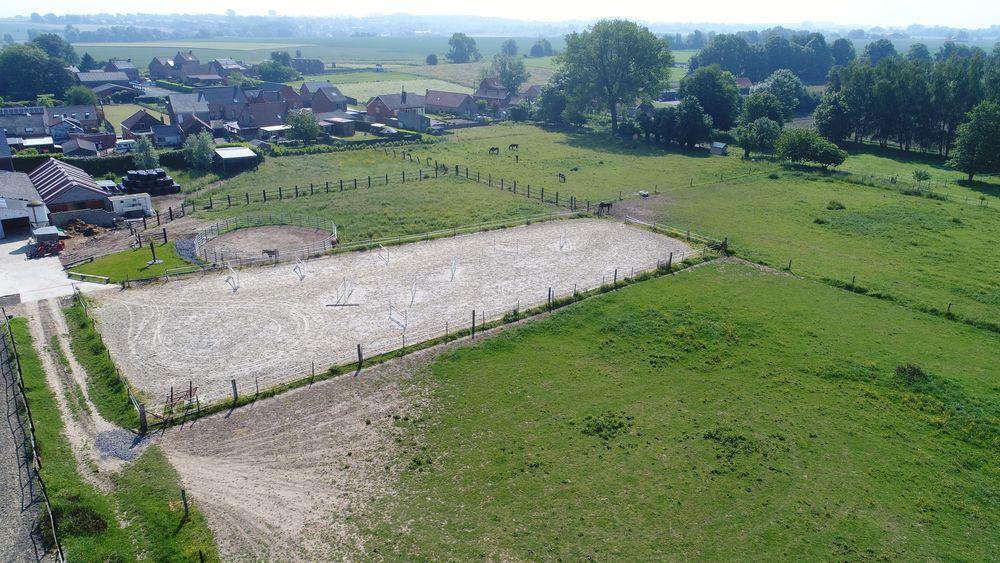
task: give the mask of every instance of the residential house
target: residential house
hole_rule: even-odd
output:
[[[314,113],[337,111],[346,111],[348,103],[347,99],[336,86],[325,86],[316,90],[311,99],[311,107]]]
[[[78,123],[81,128],[86,131],[95,131],[99,129],[104,121],[103,111],[92,105],[81,105],[77,106],[66,106],[48,107],[43,110],[46,117],[47,126],[51,127],[57,119],[70,119]]]
[[[172,61],[175,69],[179,71],[185,64],[196,64],[200,63],[199,59],[192,53],[194,52],[190,50],[186,52],[178,51]]]
[[[99,151],[95,143],[84,139],[70,139],[62,144],[62,152],[65,156],[86,157],[91,157],[98,156]]]
[[[208,64],[209,69],[216,74],[222,77],[227,77],[233,73],[246,73],[248,69],[242,63],[230,58],[226,58],[222,59],[215,59]]]
[[[426,90],[425,99],[425,111],[429,113],[436,113],[454,115],[469,118],[474,118],[477,113],[477,107],[471,95],[462,93],[431,90]]]
[[[167,106],[171,124],[181,125],[186,120],[192,117],[196,117],[204,121],[209,121],[211,120],[208,102],[203,98],[201,93],[187,93],[185,94],[170,94],[167,98]]]
[[[315,94],[320,88],[329,87],[336,87],[328,81],[304,81],[298,90],[304,107],[311,107],[312,99]]]
[[[202,64],[195,62],[182,65],[179,72],[180,79],[184,84],[194,86],[210,86],[219,85],[224,83],[224,78],[213,70],[211,66]]]
[[[72,139],[85,140],[94,143],[99,151],[102,151],[111,149],[115,146],[117,139],[115,132],[101,131],[102,132],[88,133],[71,133],[70,136]]]
[[[302,74],[319,74],[323,73],[325,69],[325,65],[320,59],[300,58],[293,58],[291,61],[291,65],[294,69]]]
[[[136,112],[121,122],[121,134],[123,139],[137,139],[141,136],[150,136],[153,132],[153,128],[157,126],[164,125],[162,119],[151,114],[146,109],[141,109]]]
[[[39,213],[34,213],[31,204],[42,199],[26,174],[3,168],[3,148],[7,146],[0,135],[0,239],[16,233],[30,234],[31,223],[47,218],[48,213],[44,206],[40,206]]]
[[[15,137],[22,138],[41,137],[47,135],[45,112],[45,108],[37,106],[30,107],[16,107],[0,108],[0,130],[7,138]],[[11,141],[11,145],[16,144]]]
[[[540,96],[541,94],[541,86],[534,84],[526,84],[522,86],[519,96],[521,99],[533,105]]]
[[[510,105],[512,95],[504,85],[500,82],[498,78],[490,77],[483,79],[473,95],[474,101],[485,100],[492,108],[499,109],[503,109]]]
[[[158,80],[170,80],[176,76],[176,69],[174,67],[174,60],[168,57],[154,57],[150,62],[148,66],[148,72],[151,79]]]
[[[753,86],[753,82],[747,77],[743,76],[736,79],[736,83],[740,94],[746,96],[744,95],[749,95],[751,90]]]
[[[281,102],[287,103],[290,109],[302,109],[302,100],[299,94],[294,89],[287,85],[283,85],[284,89],[276,89],[272,90],[266,89],[262,89],[244,90],[250,103]]]
[[[62,143],[70,139],[72,134],[83,133],[84,130],[79,121],[74,118],[63,117],[59,116],[47,121],[46,126],[48,132],[54,143]]]
[[[182,145],[184,141],[184,134],[180,126],[176,125],[170,125],[160,124],[152,126],[151,137],[152,143],[157,147],[178,147]],[[192,123],[199,121],[196,118],[188,121]]]
[[[123,72],[131,82],[140,82],[140,75],[136,66],[132,63],[131,59],[110,59],[104,69],[106,72]]]
[[[101,86],[107,84],[112,84],[121,86],[130,87],[131,81],[126,73],[118,71],[91,71],[87,72],[81,72],[76,74],[77,81],[81,84],[90,88]]]
[[[220,119],[224,121],[236,121],[250,101],[247,95],[239,86],[202,87],[195,92],[207,103],[209,114],[208,119]]]
[[[284,125],[285,119],[288,112],[287,104],[280,102],[267,102],[263,103],[248,104],[244,107],[242,112],[234,122],[227,122],[226,127],[230,132],[245,138],[253,138],[259,134],[260,128],[265,127]]]
[[[398,118],[400,110],[412,114],[424,115],[425,99],[423,95],[408,93],[405,90],[398,94],[384,94],[373,97],[366,105],[368,114],[373,120],[384,123]]]
[[[0,171],[14,171],[13,164],[12,152],[7,142],[6,135],[0,134]]]

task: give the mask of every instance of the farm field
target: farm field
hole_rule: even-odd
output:
[[[165,123],[169,122],[168,116],[162,113],[134,104],[108,104],[102,106],[105,115],[105,119],[114,127],[116,134],[121,135],[121,122],[140,110],[145,109],[149,113],[155,117],[159,117]]]
[[[950,303],[952,313],[971,320],[1000,324],[1000,282],[995,275],[1000,269],[1000,255],[993,245],[1000,234],[1000,208],[903,195],[896,189],[867,187],[820,175],[785,171],[775,180],[762,175],[689,189],[674,189],[648,203],[652,219],[719,238],[726,237],[739,255],[783,269],[791,259],[793,272],[848,285],[856,275],[856,285],[868,292],[926,310],[946,311]]]
[[[412,67],[408,70],[414,74],[458,84],[474,89],[478,86],[482,73],[490,68],[491,61],[485,60],[479,62],[456,64],[442,63],[437,65]],[[552,60],[551,58],[539,59],[523,59],[530,75],[527,84],[546,85],[554,74],[554,68],[551,64],[544,66],[531,66],[530,61]]]
[[[418,78],[413,79],[397,80],[373,81],[353,83],[341,83],[337,85],[346,96],[354,97],[363,104],[376,95],[390,93],[397,93],[403,90],[423,95],[427,89],[467,93],[471,93],[473,89],[453,83],[440,80],[423,78]]]
[[[372,506],[357,506],[350,521],[364,523],[365,551],[391,558],[432,559],[442,554],[455,559],[742,559],[749,553],[764,559],[915,558],[989,560],[997,554],[1000,520],[987,493],[996,482],[999,398],[993,374],[997,359],[995,335],[862,296],[737,263],[713,263],[673,277],[660,278],[579,304],[541,321],[513,329],[477,345],[443,354],[411,384],[429,406],[396,422],[405,450],[392,467],[405,465],[392,492]],[[896,367],[911,362],[925,371],[897,373]]]
[[[287,83],[297,89],[300,87],[303,82],[328,81],[338,86],[348,84],[352,84],[372,82],[397,82],[413,80],[417,80],[421,78],[414,74],[399,72],[394,70],[390,71],[377,72],[370,70],[360,70],[356,71],[349,71],[333,72],[317,75],[305,75],[303,80],[292,81]]]
[[[359,343],[369,356],[399,348],[404,339],[412,344],[445,335],[447,321],[452,332],[470,326],[470,310],[479,311],[479,324],[499,319],[511,311],[545,303],[549,291],[563,297],[653,268],[673,257],[678,263],[694,250],[683,242],[610,220],[582,219],[543,222],[523,227],[469,234],[362,252],[345,253],[305,262],[305,277],[296,276],[290,263],[246,269],[237,274],[225,270],[196,277],[96,297],[96,314],[109,349],[131,384],[144,392],[152,406],[165,403],[172,387],[178,389],[193,381],[203,402],[228,397],[232,378],[244,394],[310,374],[310,365],[321,370],[352,361]],[[343,295],[337,284],[350,284],[354,291]],[[237,292],[223,278],[237,276]]]

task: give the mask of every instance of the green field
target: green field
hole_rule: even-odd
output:
[[[74,266],[71,271],[85,274],[105,276],[110,278],[111,283],[118,283],[127,279],[137,279],[161,276],[167,270],[189,265],[176,254],[173,241],[166,244],[156,243],[156,257],[162,263],[151,265],[146,264],[151,260],[151,251],[147,243],[144,247],[120,252],[98,258],[91,262]]]
[[[144,109],[149,113],[155,117],[159,117],[164,123],[168,123],[169,119],[167,115],[135,104],[110,104],[101,106],[105,115],[105,119],[114,127],[116,134],[121,135],[121,122],[131,116],[138,111]]]
[[[447,82],[451,82],[473,88],[477,87],[483,72],[489,69],[491,62],[486,60],[472,63],[454,64],[443,63],[432,66],[418,66],[410,67],[407,71],[426,77],[439,79]],[[524,60],[530,75],[527,84],[546,85],[554,74],[554,68],[551,63],[552,58],[533,59],[529,58]],[[531,66],[533,61],[548,61],[547,66]]]
[[[341,242],[345,243],[422,233],[486,222],[504,221],[551,212],[554,208],[526,198],[513,197],[504,192],[455,178],[443,178],[416,182],[417,173],[413,172],[406,184],[400,184],[395,180],[388,186],[353,189],[328,194],[324,193],[276,202],[256,203],[228,208],[217,206],[214,211],[198,210],[195,216],[208,220],[247,213],[300,213],[334,221],[338,226],[338,232]],[[217,193],[233,190],[242,198],[244,193],[239,186],[229,183]]]
[[[346,96],[355,97],[362,105],[370,98],[380,94],[398,93],[404,90],[408,92],[424,95],[427,89],[466,93],[471,93],[473,89],[454,83],[440,80],[421,78],[414,79],[374,81],[351,83],[341,83],[337,85]]]
[[[994,560],[1000,550],[1000,518],[995,499],[1000,446],[996,335],[830,287],[737,264],[721,264],[651,281],[594,299],[473,346],[446,353],[415,380],[416,392],[431,395],[427,414],[398,418],[399,443],[407,445],[399,490],[383,504],[365,511],[371,538],[365,548],[389,559],[516,560]],[[910,362],[924,369],[907,379],[896,373],[896,367]]]
[[[299,80],[288,82],[288,84],[296,88],[300,87],[303,82],[328,81],[336,85],[341,86],[348,84],[356,84],[374,82],[393,82],[398,83],[403,81],[416,80],[421,78],[414,74],[392,71],[377,72],[370,70],[362,70],[360,71],[352,71],[334,72],[318,75],[306,75],[303,80]]]

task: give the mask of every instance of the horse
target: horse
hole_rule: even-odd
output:
[[[262,255],[266,255],[269,258],[273,259],[277,259],[279,252],[277,249],[265,249],[261,251]]]
[[[599,202],[597,206],[597,215],[600,216],[611,212],[613,204],[613,202]]]
[[[508,150],[513,151],[519,150],[519,144],[515,143],[513,143],[509,145]]]
[[[489,154],[492,155],[499,155],[500,153],[500,148],[498,147],[491,147],[489,150]]]
[[[558,173],[557,175],[560,182],[560,183],[564,183],[566,182],[566,178],[565,174],[561,173]]]

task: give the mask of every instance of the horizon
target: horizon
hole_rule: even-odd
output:
[[[740,3],[733,0],[721,0],[713,13],[725,12],[731,16],[719,21],[706,21],[702,7],[690,6],[664,7],[651,3],[627,18],[649,25],[665,25],[736,26],[769,27],[773,26],[821,28],[865,28],[878,27],[900,29],[915,25],[927,27],[946,27],[962,29],[984,29],[995,25],[1000,19],[1000,3],[985,7],[974,0],[957,0],[946,8],[930,3],[913,3],[891,2],[874,6],[861,0],[848,0],[835,6],[805,6],[786,0],[770,3],[765,7]],[[524,0],[513,0],[504,4],[502,9],[493,4],[477,0],[470,2],[451,0],[436,3],[433,8],[416,12],[399,12],[393,4],[379,0],[365,5],[372,9],[338,13],[322,13],[306,3],[294,2],[284,4],[288,12],[271,14],[274,5],[254,0],[234,6],[219,6],[217,11],[206,11],[201,3],[185,0],[170,4],[175,8],[169,12],[149,11],[129,11],[135,5],[117,0],[103,4],[103,11],[81,12],[78,4],[63,0],[48,2],[43,14],[93,16],[103,14],[114,16],[154,15],[166,17],[189,16],[224,16],[230,8],[239,16],[261,16],[330,19],[391,17],[395,16],[428,17],[470,17],[542,24],[586,25],[598,20],[622,17],[604,4],[589,0],[574,5],[574,18],[565,18],[565,11],[556,6],[542,8]],[[0,7],[0,19],[29,18],[31,13],[21,13],[17,5],[9,5],[10,10]],[[648,2],[640,2],[637,7],[642,8]],[[898,17],[901,12],[906,14],[905,18]],[[867,17],[855,17],[861,12]],[[526,17],[511,17],[522,13]]]

